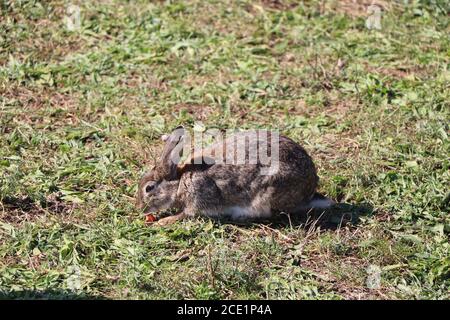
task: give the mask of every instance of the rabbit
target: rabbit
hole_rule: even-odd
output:
[[[301,146],[289,138],[278,134],[273,139],[273,132],[260,130],[250,138],[246,132],[238,132],[201,150],[190,154],[186,161],[175,163],[174,157],[182,155],[185,144],[186,131],[182,128],[178,128],[165,138],[165,145],[158,163],[143,175],[139,183],[137,194],[137,205],[148,214],[176,208],[178,213],[158,220],[157,225],[166,225],[185,218],[200,215],[218,219],[225,218],[238,221],[270,218],[281,212],[289,213],[312,208],[326,208],[333,205],[334,201],[315,192],[319,180],[313,160]],[[236,161],[238,152],[244,152],[248,160],[250,150],[255,150],[265,143],[269,154],[274,154],[276,141],[278,149],[278,158],[276,171],[263,174],[263,170],[268,168],[267,164],[262,164],[260,158],[253,162],[247,161],[241,164]],[[231,159],[231,163],[216,160],[227,156]],[[227,146],[235,146],[229,154]]]

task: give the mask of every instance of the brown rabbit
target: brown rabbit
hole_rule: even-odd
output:
[[[247,220],[259,218],[268,218],[279,212],[294,212],[302,209],[328,207],[334,204],[332,200],[315,193],[319,179],[312,159],[302,147],[289,138],[267,131],[259,131],[254,135],[249,135],[245,132],[238,132],[192,155],[184,162],[178,163],[174,159],[179,157],[185,144],[186,133],[184,129],[178,128],[167,137],[165,146],[158,164],[143,176],[139,184],[137,199],[138,205],[148,214],[173,208],[179,210],[177,214],[159,220],[157,224],[164,225],[189,216],[202,215],[214,218],[226,217],[235,220]],[[264,163],[258,158],[250,162],[250,151],[260,150],[265,143],[269,155],[278,155],[277,159]],[[243,164],[237,161],[239,152],[244,153],[247,160]],[[275,168],[270,173],[270,167],[275,164]],[[225,157],[229,160],[224,163]],[[230,145],[234,148],[227,149]]]

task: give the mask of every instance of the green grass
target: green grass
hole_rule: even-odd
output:
[[[449,191],[450,31],[447,1],[411,1],[403,5],[386,4],[381,32],[365,28],[365,7],[349,6],[352,1],[308,1],[296,6],[287,1],[157,1],[80,1],[82,21],[81,30],[67,31],[64,20],[67,1],[1,1],[0,40],[0,297],[168,299],[178,298],[201,299],[267,299],[450,299]],[[231,225],[202,219],[187,220],[166,228],[146,227],[133,199],[140,175],[154,162],[161,149],[160,136],[180,124],[191,125],[200,120],[209,128],[275,128],[302,144],[314,158],[321,178],[320,190],[343,203],[331,215],[329,223]],[[381,288],[372,290],[366,286],[369,265],[381,267]],[[342,224],[340,217],[355,223]]]

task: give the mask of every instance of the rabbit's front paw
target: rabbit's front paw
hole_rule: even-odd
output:
[[[184,213],[180,213],[180,214],[169,216],[161,219],[152,224],[154,226],[166,226],[174,223],[185,218],[185,214]]]

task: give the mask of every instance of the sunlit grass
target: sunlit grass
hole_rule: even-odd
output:
[[[298,6],[289,1],[206,1],[154,2],[91,1],[80,4],[81,29],[68,31],[64,19],[69,1],[6,1],[1,5],[0,46],[0,297],[121,298],[333,299],[400,298],[450,299],[449,185],[449,20],[445,1],[413,1],[408,5],[385,4],[380,32],[365,28],[366,8],[352,5],[353,1],[308,1]],[[194,219],[159,229],[145,226],[133,200],[139,176],[157,159],[161,147],[160,136],[178,125],[190,126],[200,120],[209,128],[275,128],[302,144],[311,153],[319,169],[322,191],[342,203],[327,225],[258,224],[247,226],[214,223],[205,219]],[[366,287],[367,266],[376,265],[382,269],[380,289]],[[341,224],[342,217],[357,224]]]

